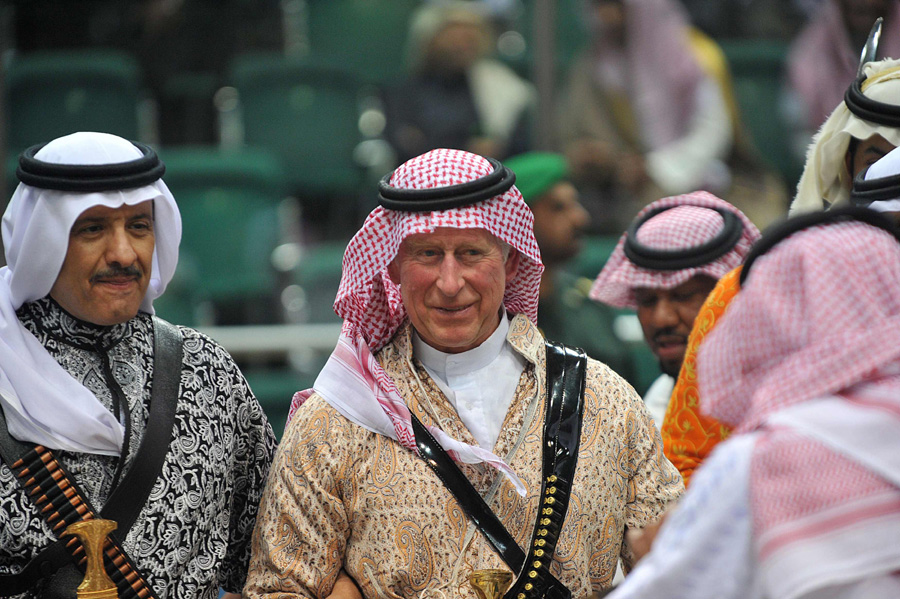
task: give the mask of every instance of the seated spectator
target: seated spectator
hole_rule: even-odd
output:
[[[563,155],[543,152],[532,152],[514,157],[503,163],[516,174],[516,185],[534,214],[534,231],[544,265],[544,271],[541,278],[538,310],[540,329],[546,338],[584,349],[589,356],[604,363],[634,385],[633,368],[628,350],[612,329],[616,313],[611,307],[591,301],[588,296],[593,281],[567,271],[566,266],[583,248],[582,238],[589,224],[590,217],[580,202],[578,191],[569,180],[569,166]]]
[[[871,598],[900,597],[900,464],[900,346],[895,342],[900,334],[900,233],[892,222],[868,209],[852,208],[803,216],[768,234],[753,250],[742,271],[741,292],[700,349],[698,359],[702,411],[734,427],[734,435],[719,445],[695,476],[690,489],[663,525],[651,551],[610,598],[623,599],[666,597],[670,599]]]
[[[560,142],[578,177],[594,185],[589,204],[597,221],[609,226],[606,232],[621,231],[641,208],[658,197],[676,195],[702,188],[721,195],[743,210],[743,203],[729,195],[733,190],[753,204],[761,204],[756,222],[762,226],[782,212],[787,202],[780,185],[735,146],[736,106],[729,105],[730,83],[721,50],[708,38],[691,28],[682,7],[673,0],[590,0],[586,17],[591,30],[591,43],[572,66],[560,106]]]
[[[825,121],[834,108],[842,99],[848,83],[856,78],[861,52],[876,18],[885,17],[878,56],[900,58],[900,4],[894,0],[829,0],[820,9],[817,17],[807,24],[791,44],[787,60],[787,86],[791,101],[792,120],[801,130],[797,135],[804,141],[797,146],[804,147],[813,134]]]
[[[388,90],[385,95],[386,126],[385,135],[401,162],[431,149],[440,148],[460,149],[500,159],[528,149],[527,116],[534,102],[532,86],[499,61],[490,58],[492,34],[487,18],[476,3],[457,1],[423,5],[415,12],[411,21],[408,57],[410,72],[407,78]]]

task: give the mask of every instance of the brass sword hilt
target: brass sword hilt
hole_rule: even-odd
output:
[[[65,530],[64,535],[74,535],[80,539],[86,555],[86,572],[83,580],[76,590],[76,599],[118,599],[117,587],[109,577],[103,565],[103,548],[108,534],[117,528],[117,524],[114,520],[98,519],[91,519],[74,523]]]
[[[512,573],[506,570],[498,569],[479,569],[471,572],[468,577],[470,583],[474,588],[476,593],[480,599],[501,599],[511,585],[512,581]]]

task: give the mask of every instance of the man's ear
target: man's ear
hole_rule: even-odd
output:
[[[400,286],[400,278],[399,267],[397,263],[397,259],[396,258],[390,262],[387,267],[387,271],[390,279],[395,285]]]
[[[505,263],[506,279],[506,283],[509,284],[516,275],[518,271],[520,259],[520,254],[516,248],[510,247],[509,253]]]

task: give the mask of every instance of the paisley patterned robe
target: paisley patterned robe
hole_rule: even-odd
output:
[[[243,584],[249,558],[249,543],[260,497],[275,446],[275,438],[263,412],[236,365],[224,349],[195,330],[181,327],[185,347],[172,441],[159,478],[123,545],[161,599],[216,598],[219,587],[238,592]],[[18,312],[19,319],[66,371],[92,391],[114,413],[117,395],[128,403],[118,407],[119,413],[130,415],[129,436],[123,469],[127,471],[140,444],[146,426],[153,368],[153,334],[151,317],[143,312],[123,324],[102,327],[79,321],[62,310],[55,302],[47,298],[23,305]],[[54,540],[54,536],[21,490],[7,466],[0,461],[0,574],[17,573],[36,554]],[[96,510],[101,508],[110,495],[120,458],[60,451],[55,451]],[[40,587],[20,597],[40,597]]]
[[[314,394],[294,415],[278,451],[260,509],[245,597],[323,597],[328,595],[341,567],[355,578],[366,597],[475,597],[465,577],[475,568],[508,568],[467,518],[451,494],[423,461],[394,441],[349,422],[319,396]],[[632,559],[622,542],[625,527],[639,528],[657,516],[682,490],[681,478],[662,453],[661,440],[643,404],[632,388],[602,363],[588,361],[586,403],[580,453],[570,506],[551,571],[579,597],[610,585],[620,555],[628,565]],[[459,466],[522,547],[530,542],[540,493],[542,435],[545,398],[545,349],[540,332],[526,317],[514,316],[506,340],[528,361],[493,451],[510,463],[529,491],[521,498],[504,476],[485,464]],[[474,445],[475,441],[444,395],[412,354],[408,322],[376,356],[408,405],[424,424],[436,424],[453,437]]]

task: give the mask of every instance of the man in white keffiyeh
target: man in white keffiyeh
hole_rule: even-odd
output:
[[[158,599],[215,599],[223,588],[234,598],[243,585],[249,558],[249,541],[262,488],[275,445],[275,437],[260,406],[234,362],[219,345],[193,329],[178,327],[183,349],[180,364],[173,358],[171,370],[159,367],[152,302],[163,293],[176,268],[182,223],[176,202],[161,178],[165,167],[151,148],[105,133],[79,132],[27,149],[19,159],[18,186],[2,219],[2,237],[9,265],[0,269],[0,477],[0,596],[20,599],[72,597],[81,578],[67,550],[55,561],[50,556],[66,543],[44,518],[72,506],[69,493],[77,485],[89,512],[65,513],[69,525],[82,515],[104,515],[117,496],[140,509],[128,530],[124,524],[113,534]],[[21,486],[15,459],[7,450],[13,444],[44,447],[68,472],[73,483],[62,497],[42,485],[43,496]],[[163,386],[153,371],[168,373],[174,393],[161,400],[155,391]],[[158,470],[146,469],[150,445],[164,450]],[[160,435],[159,401],[170,407],[171,425]],[[141,497],[133,483],[135,477],[152,480],[152,492]]]
[[[341,569],[353,577],[366,597],[475,597],[466,575],[478,568],[511,569],[492,548],[441,481],[418,455],[411,421],[414,414],[451,457],[519,545],[528,550],[541,496],[542,427],[547,398],[545,345],[535,323],[542,265],[533,233],[533,216],[513,183],[514,175],[499,163],[461,150],[434,150],[406,162],[381,182],[381,202],[347,246],[335,310],[345,321],[341,340],[312,389],[298,395],[261,508],[246,596],[325,597],[331,592]],[[641,528],[681,492],[680,476],[663,457],[651,420],[631,388],[603,364],[589,360],[581,441],[570,504],[555,553],[534,567],[547,569],[578,597],[608,586],[621,556],[629,565],[631,556],[622,541],[625,528]]]
[[[795,220],[773,236],[768,234],[747,260],[740,293],[700,348],[698,358],[701,410],[734,428],[732,436],[720,443],[694,476],[688,492],[662,528],[650,553],[612,597],[616,599],[684,598],[697,599],[875,599],[900,596],[900,394],[900,232],[888,219],[865,208],[848,208],[837,214],[810,215],[799,229]]]
[[[597,277],[590,293],[592,299],[616,307],[636,310],[647,343],[658,360],[663,373],[647,391],[644,398],[657,426],[661,427],[673,388],[684,359],[688,338],[702,304],[719,279],[740,265],[760,233],[742,212],[730,204],[705,191],[659,199],[644,208],[637,216],[627,232],[623,234],[608,261]]]

